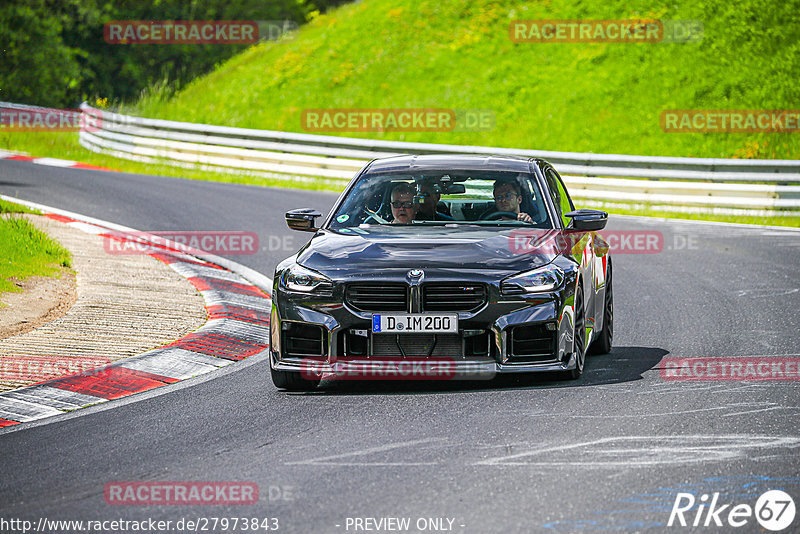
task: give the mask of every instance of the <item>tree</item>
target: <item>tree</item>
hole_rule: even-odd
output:
[[[137,98],[145,87],[164,85],[174,90],[212,69],[216,65],[250,45],[206,44],[109,44],[104,40],[103,27],[107,22],[117,20],[288,20],[301,25],[317,7],[315,3],[304,0],[184,0],[169,2],[158,0],[119,0],[112,3],[102,0],[5,0],[0,16],[0,100],[55,107],[75,107],[81,100],[93,100],[98,97],[129,101]],[[319,3],[324,8],[339,4],[343,0],[323,0]]]

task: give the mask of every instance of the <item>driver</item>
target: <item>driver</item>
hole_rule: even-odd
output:
[[[520,211],[520,207],[522,200],[521,188],[518,182],[512,179],[499,179],[495,181],[493,189],[493,195],[495,203],[496,212],[507,212],[516,214],[516,220],[524,222],[533,223],[532,219],[529,214]],[[506,220],[514,220],[507,216],[501,217],[501,219]]]
[[[414,203],[415,188],[409,183],[399,183],[393,187],[390,199],[391,210],[393,217],[392,224],[410,224],[414,218],[419,208],[419,204]]]

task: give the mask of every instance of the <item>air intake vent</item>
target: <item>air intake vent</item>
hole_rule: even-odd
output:
[[[487,302],[487,295],[486,286],[482,284],[444,283],[422,285],[423,310],[432,312],[465,311],[473,311],[482,307]]]
[[[325,348],[326,344],[326,332],[321,326],[294,322],[285,321],[282,325],[282,335],[281,344],[285,356],[294,357],[320,357],[325,356],[326,352]]]
[[[374,283],[372,284],[362,283],[348,285],[346,292],[346,300],[349,306],[359,311],[370,312],[407,311],[408,307],[408,293],[406,284],[400,283]]]
[[[512,328],[510,337],[509,358],[509,363],[534,363],[554,360],[556,357],[556,334],[555,330],[548,330],[545,324],[540,324],[536,325],[531,325],[519,326]]]

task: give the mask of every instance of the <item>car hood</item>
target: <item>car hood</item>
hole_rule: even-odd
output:
[[[542,266],[554,260],[557,254],[545,244],[556,237],[556,231],[525,229],[464,227],[458,228],[449,228],[438,226],[414,227],[405,226],[401,227],[387,225],[364,228],[352,228],[320,231],[299,251],[296,261],[303,266],[320,271],[364,269],[408,269],[422,267],[427,268],[496,270],[506,272],[518,272]]]

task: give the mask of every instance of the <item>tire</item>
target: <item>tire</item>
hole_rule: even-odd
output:
[[[585,313],[582,288],[579,283],[576,291],[575,298],[575,311],[573,320],[574,324],[573,339],[573,348],[576,355],[576,367],[568,371],[564,372],[563,378],[570,380],[578,379],[582,374],[584,369],[586,353],[586,348],[585,343],[586,339],[585,322]]]
[[[286,371],[276,370],[271,368],[271,375],[273,383],[277,388],[289,391],[309,391],[315,389],[319,383],[319,380],[306,379],[302,377],[300,372],[292,371]]]
[[[604,321],[603,328],[599,335],[593,342],[590,348],[590,354],[606,354],[610,352],[612,348],[613,334],[613,295],[612,272],[610,261],[607,268],[606,289],[604,301]]]

